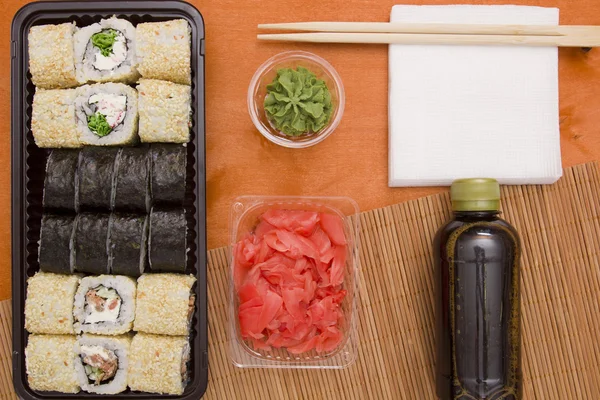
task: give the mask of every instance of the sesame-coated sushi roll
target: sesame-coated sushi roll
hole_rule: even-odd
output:
[[[153,204],[160,205],[182,206],[185,198],[186,182],[187,148],[186,146],[175,144],[153,144],[150,149],[151,169],[151,191]]]
[[[155,393],[179,395],[183,393],[188,380],[188,363],[190,359],[190,351],[189,338],[182,336],[160,336],[151,334],[139,333],[132,340],[130,351],[128,374],[129,386],[131,390]]]
[[[75,352],[75,367],[77,374],[79,384],[83,390],[91,393],[106,394],[114,394],[122,392],[127,389],[127,372],[128,368],[129,352],[132,336],[130,335],[114,336],[105,336],[85,334],[77,338],[74,350]]]
[[[115,193],[113,209],[123,211],[132,211],[145,212],[150,211],[150,159],[148,155],[148,149],[144,148],[130,147],[126,147],[121,150],[116,170],[115,183]]]
[[[32,80],[35,86],[45,89],[64,88],[74,87],[78,85],[75,72],[73,40],[75,27],[75,23],[65,23],[57,25],[41,25],[31,27],[28,36],[29,69],[32,76]]]
[[[78,167],[77,181],[78,199],[78,207],[84,209],[96,209],[109,210],[112,208],[115,179],[115,172],[118,162],[120,149],[114,148],[86,147],[80,151]]]
[[[179,19],[162,22],[141,23],[137,25],[136,30],[138,69],[143,78],[165,80],[187,85],[191,85],[191,29],[187,21]]]
[[[186,268],[187,260],[187,223],[184,209],[168,210],[158,209],[154,206],[150,215],[148,248],[149,266],[152,272],[169,272],[184,273]]]
[[[74,226],[75,217],[68,215],[60,215],[44,214],[41,222],[38,258],[40,270],[47,272],[69,274],[74,272],[73,267],[72,253],[74,234]]]
[[[52,90],[37,89],[33,98],[31,128],[36,145],[41,148],[78,148],[82,146],[77,129],[75,118],[74,104],[76,95],[76,89]]]
[[[116,213],[112,213],[110,219],[110,249],[112,261],[111,273],[117,275],[125,275],[134,277],[138,277],[143,274],[147,261],[148,220],[147,215],[140,216],[136,215],[125,215]]]
[[[138,285],[136,303],[136,317],[134,323],[134,330],[142,332],[166,335],[188,335],[194,310],[195,298],[192,289],[196,279],[193,275],[167,274],[152,274],[143,274],[138,280]]]
[[[137,92],[132,88],[121,83],[106,83],[102,84],[86,85],[77,89],[77,97],[75,101],[75,109],[79,138],[82,144],[98,146],[107,146],[130,145],[138,142],[137,130],[138,114],[138,107]]]
[[[74,334],[73,321],[73,308],[74,298],[80,279],[79,275],[66,275],[42,272],[38,272],[27,280],[27,295],[25,303],[25,328],[29,333],[50,334]]]
[[[80,83],[95,82],[114,82],[135,83],[139,77],[136,67],[135,28],[129,21],[112,17],[82,28],[77,31],[74,36],[74,45],[76,65],[76,77]]]
[[[159,142],[186,143],[190,141],[191,91],[190,87],[169,82],[149,79],[140,79],[137,89],[139,96],[139,135],[142,142]]]
[[[130,332],[135,314],[136,281],[130,277],[113,275],[101,275],[96,277],[90,276],[82,278],[81,282],[75,295],[74,308],[75,323],[74,328],[76,333],[86,332],[98,334],[117,335]]]
[[[78,165],[79,154],[79,150],[61,149],[57,149],[52,151],[48,158],[46,166],[46,174],[44,182],[43,205],[44,209],[59,209],[76,212],[76,189],[75,184]]]
[[[73,243],[74,259],[74,270],[80,272],[99,275],[110,273],[109,242],[109,214],[97,213],[81,213],[77,215],[75,222],[75,231]]]
[[[31,389],[35,391],[54,391],[64,393],[78,393],[80,389],[75,368],[74,351],[76,337],[71,335],[39,335],[33,334],[28,336],[28,342],[25,351],[26,370],[28,382]]]

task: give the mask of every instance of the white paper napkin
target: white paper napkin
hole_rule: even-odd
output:
[[[558,50],[553,47],[537,47],[430,45],[389,45],[389,186],[423,186],[450,185],[455,178],[492,177],[504,184],[542,184],[555,182],[562,174],[560,150],[558,95]],[[546,24],[557,25],[559,12],[556,8],[513,6],[411,6],[397,5],[392,8],[391,22],[424,23]]]

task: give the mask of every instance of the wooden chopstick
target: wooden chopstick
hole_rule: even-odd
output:
[[[600,26],[577,26],[566,25],[562,26],[526,25],[440,24],[410,24],[388,23],[342,22],[305,22],[303,23],[266,24],[258,25],[260,29],[294,30],[307,31],[319,30],[323,32],[298,33],[260,34],[256,37],[260,40],[328,43],[417,44],[508,45],[575,47],[600,47]]]

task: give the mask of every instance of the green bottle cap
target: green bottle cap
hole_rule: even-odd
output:
[[[455,180],[452,184],[451,189],[452,211],[499,211],[500,189],[499,184],[495,179],[487,178],[471,178],[469,179],[461,179]]]

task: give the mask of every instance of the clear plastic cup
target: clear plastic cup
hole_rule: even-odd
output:
[[[275,55],[260,66],[252,78],[249,87],[247,96],[248,110],[253,123],[261,134],[270,141],[279,145],[290,148],[305,148],[316,144],[327,138],[338,126],[342,118],[345,105],[345,97],[344,88],[340,77],[334,68],[326,60],[312,53],[301,51],[290,51]],[[298,137],[290,137],[276,129],[266,116],[264,108],[264,102],[267,92],[266,86],[271,83],[277,74],[277,70],[283,68],[290,68],[295,69],[300,65],[315,73],[318,79],[324,80],[331,94],[334,109],[328,124],[318,132]]]
[[[234,365],[243,368],[307,368],[340,369],[350,366],[356,360],[358,339],[357,324],[357,310],[359,267],[359,224],[358,207],[355,201],[347,197],[288,197],[244,196],[235,199],[230,211],[230,263],[229,286],[228,326],[229,355]],[[348,253],[342,288],[348,292],[341,305],[344,316],[338,327],[344,336],[339,346],[329,353],[319,353],[312,351],[298,355],[290,353],[286,349],[256,350],[242,338],[239,325],[238,314],[239,301],[234,285],[233,275],[235,259],[234,245],[254,229],[258,221],[258,217],[267,210],[273,208],[279,209],[317,211],[336,214],[343,218]]]

